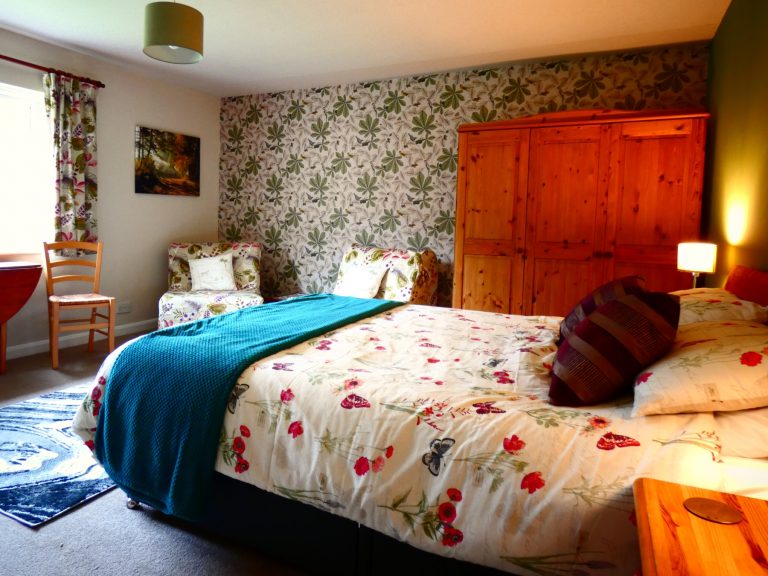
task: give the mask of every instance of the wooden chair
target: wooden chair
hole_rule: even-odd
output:
[[[109,352],[114,351],[114,340],[116,305],[115,298],[99,294],[100,274],[102,255],[102,242],[65,241],[61,242],[44,243],[44,248],[49,324],[51,362],[53,370],[59,367],[59,350],[58,341],[60,332],[80,331],[89,330],[88,350],[93,352],[95,332],[107,336]],[[95,259],[87,259],[81,256],[52,258],[52,254],[62,250],[73,250],[95,252]],[[59,288],[70,283],[76,283],[87,286],[87,292],[58,294]],[[89,309],[91,314],[87,317],[61,318],[62,310],[78,310]],[[100,310],[106,307],[106,313]]]

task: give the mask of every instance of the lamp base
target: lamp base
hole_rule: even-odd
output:
[[[700,273],[698,272],[692,272],[693,282],[692,288],[695,289],[697,286],[697,280],[699,276]]]

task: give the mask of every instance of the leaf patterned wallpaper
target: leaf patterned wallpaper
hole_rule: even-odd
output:
[[[434,249],[440,261],[439,304],[450,304],[452,274],[457,163],[457,127],[463,123],[506,119],[550,111],[593,108],[652,109],[703,106],[706,100],[707,45],[689,45],[622,54],[599,55],[302,90],[224,98],[221,105],[221,135],[219,233],[221,240],[254,240],[263,243],[262,284],[264,295],[332,290],[343,251],[351,243],[389,248]]]

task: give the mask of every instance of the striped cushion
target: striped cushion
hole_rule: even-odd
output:
[[[556,405],[578,406],[599,403],[609,400],[632,388],[634,377],[645,367],[659,358],[669,349],[676,335],[680,312],[679,297],[664,293],[643,292],[621,296],[601,305],[577,325],[560,345],[555,360],[549,394],[551,402]]]
[[[581,300],[569,313],[561,323],[558,344],[565,340],[578,324],[601,305],[620,297],[630,294],[637,294],[643,292],[644,280],[641,276],[634,275],[613,280],[597,288]]]

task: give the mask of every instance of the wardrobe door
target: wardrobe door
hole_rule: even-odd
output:
[[[459,133],[459,168],[457,192],[456,235],[454,263],[453,307],[518,314],[522,311],[522,286],[527,156],[529,129]]]
[[[586,124],[532,129],[528,188],[529,192],[526,231],[526,255],[523,310],[525,314],[564,315],[604,276],[608,255],[605,250],[605,225],[608,206],[608,192],[610,125]]]
[[[609,226],[610,250],[613,255],[609,275],[619,277],[631,274],[639,274],[645,277],[647,290],[669,291],[691,287],[690,274],[678,272],[676,267],[677,243],[700,239],[700,226],[705,134],[705,120],[700,118],[679,118],[647,121],[625,122],[614,126],[615,179],[612,183],[616,196],[615,208],[610,211]]]

